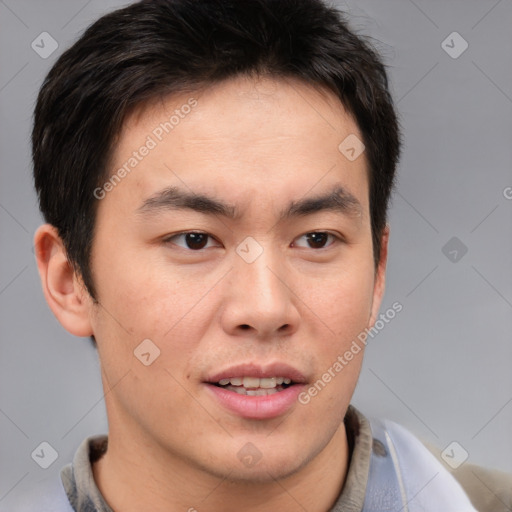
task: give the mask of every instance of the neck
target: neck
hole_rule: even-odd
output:
[[[275,510],[282,512],[295,512],[302,509],[311,512],[327,512],[333,506],[341,491],[346,476],[348,463],[348,446],[345,428],[343,422],[323,450],[295,473],[285,478],[261,482],[233,481],[227,474],[223,480],[188,462],[176,457],[150,442],[140,440],[140,436],[128,436],[111,428],[107,453],[92,466],[96,484],[110,507],[117,512],[135,512],[143,509],[158,512],[180,511],[199,512],[206,510],[210,512],[233,512],[241,510],[256,512]]]

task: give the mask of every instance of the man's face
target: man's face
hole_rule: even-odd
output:
[[[222,477],[263,480],[293,474],[345,433],[342,422],[360,371],[362,351],[340,371],[305,405],[298,400],[350,347],[357,335],[372,323],[380,302],[384,274],[375,274],[370,223],[367,174],[364,154],[350,162],[337,147],[350,133],[362,138],[356,124],[334,97],[297,82],[239,79],[223,83],[200,93],[168,98],[128,118],[111,161],[111,175],[132,159],[125,169],[130,169],[99,202],[91,264],[99,305],[90,305],[91,328],[98,342],[111,434],[127,446],[136,444],[161,461],[178,461]],[[172,129],[161,126],[174,115]]]

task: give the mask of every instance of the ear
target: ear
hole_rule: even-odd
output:
[[[386,272],[386,268],[388,253],[388,246],[390,230],[389,226],[387,224],[382,233],[379,260],[376,271],[375,277],[372,306],[369,327],[372,327],[377,319],[385,288]]]
[[[60,323],[67,331],[76,336],[83,337],[92,336],[92,332],[89,313],[92,305],[92,300],[81,280],[77,276],[71,264],[69,263],[64,245],[55,227],[46,223],[38,228],[34,237],[34,245],[38,269],[40,276],[44,295],[50,308]]]

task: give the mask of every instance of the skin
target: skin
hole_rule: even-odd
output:
[[[91,264],[98,302],[93,301],[70,266],[55,228],[44,224],[35,235],[38,265],[47,302],[63,326],[75,336],[96,336],[109,422],[109,452],[93,466],[95,481],[113,510],[127,512],[143,509],[157,511],[297,511],[299,505],[311,512],[328,511],[341,491],[347,470],[348,448],[343,420],[361,369],[363,350],[306,406],[296,402],[286,415],[264,420],[244,419],[221,407],[202,384],[206,376],[240,363],[267,364],[281,360],[301,371],[310,385],[319,379],[365,328],[374,325],[384,290],[388,229],[383,234],[379,266],[374,266],[370,224],[367,171],[364,154],[351,163],[337,148],[350,133],[362,138],[356,123],[333,94],[301,83],[265,78],[236,78],[194,94],[164,98],[136,111],[127,119],[112,158],[110,175],[122,166],[153,130],[193,95],[198,105],[137,164],[136,168],[99,201]],[[209,195],[237,207],[240,215],[234,219],[182,209],[163,208],[145,215],[138,210],[146,199],[169,186]],[[293,201],[322,194],[340,185],[360,202],[360,212],[321,211],[282,221],[279,215]],[[148,337],[160,349],[160,356],[146,367],[134,355],[134,349]],[[249,235],[264,249],[253,263],[246,263],[235,249]],[[198,230],[212,235],[205,248],[194,252],[180,233]],[[263,455],[254,467],[246,467],[236,455],[248,441]],[[323,247],[311,247],[306,234],[315,231],[332,233]]]

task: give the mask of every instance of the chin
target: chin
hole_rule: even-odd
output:
[[[201,466],[203,470],[218,478],[234,483],[245,484],[258,483],[273,483],[277,480],[285,479],[292,476],[301,470],[315,455],[313,447],[306,447],[304,442],[298,446],[276,446],[267,441],[266,446],[262,447],[261,451],[255,447],[264,445],[264,439],[260,442],[256,441],[242,444],[242,448],[237,447],[234,451],[228,449],[215,458],[216,462],[212,465],[211,460]]]
[[[226,470],[222,476],[229,482],[241,484],[274,484],[276,480],[282,480],[292,476],[300,471],[306,465],[306,461],[298,461],[296,456],[283,460],[261,461],[253,467],[245,467],[238,465],[230,468],[226,466]],[[217,477],[222,477],[218,473]]]

